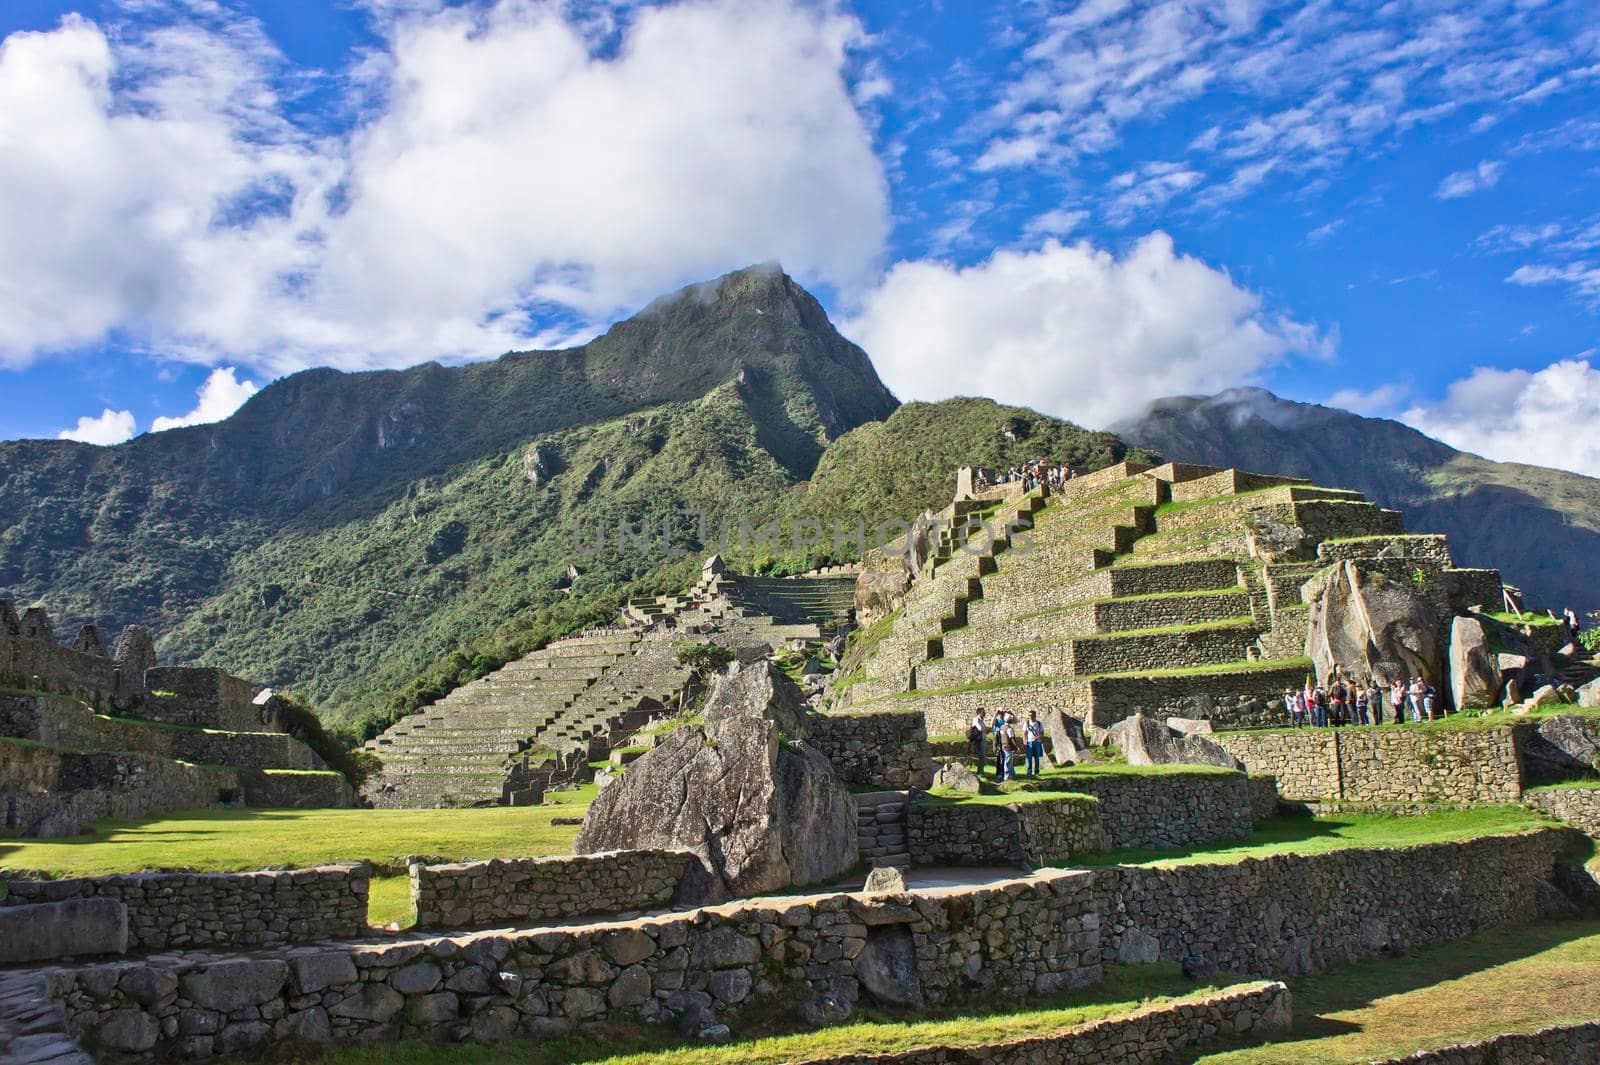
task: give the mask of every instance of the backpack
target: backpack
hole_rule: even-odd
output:
[[[981,738],[983,733],[976,724],[969,725],[966,733],[966,737],[969,743],[977,743]]]

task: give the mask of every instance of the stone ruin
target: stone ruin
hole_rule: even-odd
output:
[[[826,713],[770,661],[774,651],[833,639],[843,626],[776,610],[783,600],[842,619],[837,586],[764,587],[712,563],[686,594],[631,602],[622,622],[549,645],[398,725],[372,747],[389,757],[379,794],[396,804],[518,802],[609,751],[615,770],[586,815],[571,857],[412,865],[412,893],[423,920],[411,938],[295,947],[299,935],[358,935],[365,870],[223,875],[172,885],[121,877],[15,890],[0,927],[71,927],[56,956],[144,945],[162,953],[105,964],[90,960],[0,980],[0,1055],[7,1049],[8,988],[52,1002],[52,1054],[72,1040],[126,1060],[195,1059],[297,1041],[484,1040],[584,1031],[616,1012],[714,1040],[748,1008],[791,1010],[804,1026],[842,1022],[862,1003],[907,1011],[990,996],[1024,997],[1094,984],[1104,963],[1181,962],[1187,974],[1225,969],[1277,978],[1536,917],[1571,917],[1600,893],[1569,861],[1575,834],[1565,827],[1421,847],[1274,856],[1247,863],[1057,869],[983,884],[919,889],[915,869],[930,864],[1054,866],[1109,847],[1168,848],[1243,837],[1283,801],[1517,802],[1536,775],[1600,772],[1600,731],[1593,718],[1559,717],[1478,730],[1274,730],[1277,691],[1335,666],[1436,676],[1468,707],[1554,674],[1569,655],[1491,617],[1499,574],[1455,567],[1442,538],[1405,535],[1396,516],[1353,494],[1235,470],[1125,465],[1074,479],[1051,497],[964,478],[964,496],[910,539],[914,561],[869,557],[853,586],[854,609],[880,622],[822,682]],[[1083,774],[1067,792],[1004,804],[925,796],[922,789],[979,786],[967,771],[932,765],[928,732],[959,733],[974,708],[1042,711],[1058,763],[1110,741],[1134,764],[1172,765],[1165,773]],[[1189,1045],[1219,1032],[1282,1032],[1290,1002],[1278,983],[1042,1036],[1009,1060],[1134,1060],[1152,1045]],[[204,952],[166,941],[172,922],[151,918],[156,905],[231,914]],[[700,679],[675,654],[685,641],[723,643],[736,658],[691,717]],[[160,689],[177,716],[195,699],[234,703],[226,683],[170,676]],[[965,548],[978,526],[1000,520],[1009,530],[974,552]],[[1574,799],[1544,806],[1576,823],[1592,811]],[[676,727],[640,734],[641,725],[675,715]],[[1549,1046],[1578,1046],[1586,1036],[1563,1032]]]
[[[0,755],[7,771],[0,775],[0,806],[6,827],[28,836],[76,836],[88,822],[105,817],[141,817],[169,810],[232,803],[281,806],[350,804],[354,797],[347,783],[305,744],[285,734],[281,700],[258,699],[255,685],[215,668],[159,666],[152,636],[140,626],[126,626],[109,656],[96,626],[84,625],[70,645],[57,644],[49,615],[40,607],[31,607],[19,617],[12,602],[0,600],[0,721]]]

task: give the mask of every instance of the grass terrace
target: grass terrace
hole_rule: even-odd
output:
[[[1314,854],[1353,848],[1390,848],[1465,840],[1490,835],[1504,835],[1552,827],[1558,822],[1519,805],[1497,805],[1460,809],[1443,809],[1430,814],[1406,816],[1380,813],[1344,813],[1314,817],[1281,816],[1256,823],[1249,841],[1220,841],[1167,850],[1126,848],[1073,857],[1072,867],[1093,867],[1113,865],[1176,865],[1237,862],[1246,858],[1261,858],[1282,854]]]
[[[1338,726],[1340,730],[1406,729],[1438,732],[1475,731],[1533,722],[1547,718],[1569,716],[1600,717],[1600,709],[1578,707],[1570,704],[1553,704],[1533,709],[1521,714],[1498,710],[1490,712],[1468,711],[1455,712],[1437,720],[1429,721],[1396,723],[1389,721],[1381,725],[1350,725]],[[1288,734],[1304,730],[1288,726],[1248,730],[1248,735],[1276,734]]]
[[[369,920],[375,925],[409,925],[414,919],[404,861],[410,855],[454,859],[568,855],[577,827],[551,824],[553,817],[581,816],[596,792],[592,786],[549,793],[546,806],[476,809],[332,809],[292,810],[244,809],[188,811],[141,819],[108,819],[94,823],[92,834],[46,841],[0,835],[0,867],[12,875],[41,874],[59,878],[167,869],[224,872],[368,860],[376,866],[369,903]]]

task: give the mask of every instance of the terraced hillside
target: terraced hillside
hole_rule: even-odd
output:
[[[1151,468],[1125,462],[1071,481],[1047,495],[1006,484],[953,504],[942,516],[954,525],[908,592],[890,628],[837,687],[836,703],[857,710],[919,709],[927,713],[929,732],[961,732],[974,710],[1062,709],[1094,726],[1106,726],[1133,712],[1210,718],[1221,728],[1274,722],[1271,698],[1304,680],[1307,614],[1300,587],[1324,564],[1343,555],[1424,555],[1447,566],[1451,563],[1442,537],[1406,537],[1399,513],[1378,507],[1357,492],[1317,487],[1302,480],[1179,464]],[[962,542],[981,521],[1018,524],[1016,532]],[[1482,571],[1483,581],[1498,583],[1493,571]]]
[[[366,788],[367,799],[382,807],[486,806],[531,799],[545,786],[586,776],[588,763],[627,741],[640,726],[677,706],[695,678],[692,670],[678,661],[677,650],[684,639],[711,640],[732,646],[773,649],[795,642],[814,643],[846,623],[854,592],[850,577],[768,579],[709,575],[684,593],[631,601],[624,617],[632,626],[609,628],[553,643],[455,691],[418,713],[404,718],[364,746],[384,763],[380,776]]]
[[[509,764],[525,748],[541,743],[541,737],[566,737],[589,708],[582,698],[602,677],[634,653],[640,640],[637,633],[604,633],[557,641],[453,692],[420,713],[405,718],[363,746],[383,762],[382,774],[364,790],[375,806],[462,806],[499,804],[503,799]]]

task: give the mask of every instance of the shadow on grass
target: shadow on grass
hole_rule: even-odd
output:
[[[1317,819],[1297,816],[1281,816],[1256,823],[1248,840],[1225,839],[1174,849],[1123,848],[1103,852],[1075,855],[1069,865],[1091,867],[1173,860],[1210,854],[1224,854],[1248,848],[1300,843],[1320,839],[1334,839],[1356,824],[1355,819],[1334,817]]]
[[[1404,954],[1377,955],[1311,975],[1287,979],[1293,998],[1294,1022],[1289,1036],[1269,1042],[1280,1045],[1320,1040],[1362,1031],[1361,1025],[1331,1015],[1368,1009],[1380,1000],[1433,987],[1532,958],[1578,940],[1600,936],[1600,920],[1551,922],[1496,928],[1460,940],[1430,944]],[[1236,1038],[1189,1050],[1174,1059],[1175,1065],[1188,1065],[1231,1050],[1264,1046],[1269,1040]],[[1415,1032],[1416,1044],[1395,1053],[1404,1054],[1425,1046],[1430,1033]],[[1480,1000],[1486,1006],[1496,1001],[1499,993],[1483,995]],[[1472,1003],[1462,1002],[1463,1009],[1471,1009]]]

